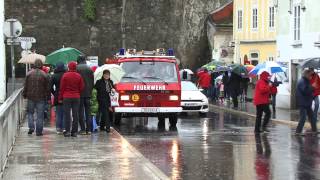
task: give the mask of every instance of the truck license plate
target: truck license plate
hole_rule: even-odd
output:
[[[158,112],[158,108],[144,108],[143,107],[142,112],[147,113],[154,113]]]

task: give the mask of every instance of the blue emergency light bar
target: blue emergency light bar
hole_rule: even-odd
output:
[[[168,56],[174,56],[174,52],[173,48],[169,48],[167,54],[168,52]]]
[[[125,49],[123,48],[122,47],[119,51],[119,55],[125,55]]]

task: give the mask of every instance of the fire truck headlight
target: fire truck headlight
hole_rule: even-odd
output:
[[[130,99],[129,95],[121,95],[120,99],[123,101],[128,101]]]
[[[175,101],[179,100],[179,97],[176,95],[173,95],[169,96],[169,98],[170,101]]]

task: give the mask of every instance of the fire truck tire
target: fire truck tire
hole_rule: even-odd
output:
[[[115,115],[114,124],[116,125],[120,125],[121,123],[121,119],[122,115],[120,113],[116,113]]]
[[[169,116],[169,118],[170,126],[175,127],[177,123],[177,115],[176,114]]]
[[[165,127],[165,117],[159,116],[158,119],[158,126],[161,127]]]

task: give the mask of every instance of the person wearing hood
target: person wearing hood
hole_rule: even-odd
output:
[[[62,134],[62,133],[64,129],[63,114],[63,107],[62,103],[59,103],[58,98],[59,97],[60,85],[61,79],[66,70],[64,65],[62,62],[58,62],[54,71],[54,73],[51,78],[51,92],[54,97],[54,102],[56,118],[56,126],[57,134]]]
[[[85,135],[85,134],[90,135],[92,130],[92,122],[90,108],[90,102],[93,88],[94,84],[94,76],[93,72],[90,67],[86,64],[86,61],[85,56],[81,55],[78,58],[77,72],[80,74],[84,81],[85,85],[84,89],[81,93],[80,103],[79,116],[79,122],[81,130],[80,129],[80,134]]]
[[[296,95],[300,112],[300,117],[298,125],[296,129],[296,135],[301,135],[305,122],[307,115],[310,122],[312,130],[315,134],[317,131],[316,123],[313,119],[312,103],[313,101],[313,88],[310,81],[311,81],[312,77],[312,70],[304,70],[302,76],[302,77],[298,82],[297,86]]]
[[[260,133],[261,131],[261,121],[263,113],[265,113],[262,129],[263,132],[268,132],[267,127],[269,120],[270,122],[271,112],[269,107],[270,101],[270,99],[269,99],[271,91],[271,85],[269,84],[269,80],[270,74],[265,71],[260,75],[260,79],[257,81],[255,89],[254,98],[253,100],[256,107],[256,118],[255,129],[255,133]]]
[[[84,88],[84,82],[81,76],[76,70],[77,63],[73,61],[68,64],[68,72],[64,73],[61,80],[60,84],[59,101],[59,102],[64,104],[63,105],[64,116],[63,116],[65,127],[64,137],[68,137],[70,136],[70,132],[71,110],[72,112],[73,119],[72,123],[71,136],[76,137],[77,135],[78,129],[79,113],[80,99],[80,95]]]
[[[50,97],[49,80],[48,76],[44,73],[41,69],[43,65],[41,60],[37,59],[34,65],[34,69],[29,72],[28,73],[25,80],[24,88],[23,93],[23,97],[28,100],[27,105],[27,109],[28,123],[29,129],[28,134],[30,135],[34,132],[35,128],[34,121],[34,116],[35,108],[37,113],[36,126],[36,136],[42,136],[43,134],[44,109],[45,107],[46,100]]]

